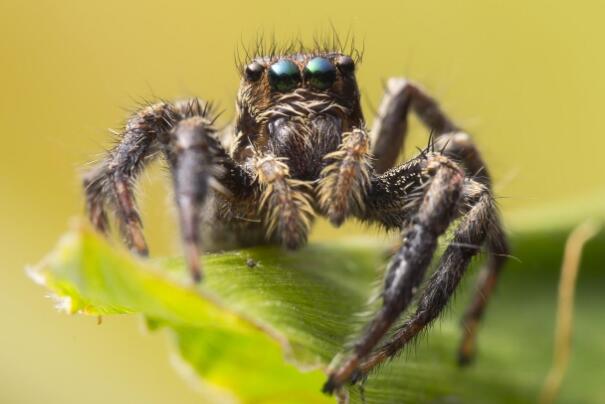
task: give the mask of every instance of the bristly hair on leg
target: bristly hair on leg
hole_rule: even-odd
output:
[[[429,133],[427,145],[427,149],[430,150],[431,153],[435,153],[435,145],[436,137],[435,130],[433,129],[431,129]]]

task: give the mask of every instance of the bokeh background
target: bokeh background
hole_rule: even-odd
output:
[[[220,122],[227,123],[233,116],[234,95],[239,81],[233,58],[238,45],[252,43],[259,33],[274,34],[281,42],[299,36],[308,40],[334,27],[344,35],[350,30],[366,50],[358,74],[369,122],[373,105],[378,106],[384,82],[389,76],[404,75],[423,83],[442,103],[446,110],[474,135],[492,169],[505,217],[578,198],[589,198],[605,190],[603,97],[605,93],[604,8],[601,2],[531,1],[312,1],[217,2],[186,0],[158,1],[0,0],[0,376],[0,403],[127,403],[204,402],[172,369],[162,336],[141,337],[141,328],[133,318],[108,318],[100,327],[93,319],[69,317],[56,313],[44,292],[25,277],[24,266],[35,263],[51,248],[72,217],[83,211],[79,179],[79,170],[109,144],[108,127],[116,128],[139,102],[160,97],[169,99],[195,95],[218,102],[225,111]],[[142,178],[142,205],[152,252],[158,254],[179,253],[165,175],[157,166]],[[414,121],[409,150],[426,143],[426,132]],[[320,225],[312,237],[343,236]]]

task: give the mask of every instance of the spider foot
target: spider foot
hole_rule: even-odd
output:
[[[349,384],[354,385],[364,380],[367,375],[358,367],[359,363],[357,356],[352,356],[334,370],[329,373],[328,378],[323,387],[322,391],[327,394],[331,394],[342,389],[344,385]]]
[[[476,355],[477,346],[476,343],[476,333],[478,325],[478,321],[474,321],[468,324],[465,324],[466,327],[471,327],[465,329],[464,335],[458,349],[457,358],[457,362],[460,367],[464,367],[469,365],[473,362]]]

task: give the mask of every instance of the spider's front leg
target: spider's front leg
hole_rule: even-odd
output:
[[[163,150],[170,167],[178,212],[185,259],[194,281],[200,281],[202,276],[199,258],[201,253],[200,226],[202,208],[211,188],[225,195],[236,196],[240,193],[245,192],[248,184],[245,173],[227,154],[218,140],[213,135],[215,131],[210,121],[205,116],[192,116],[179,121],[167,134],[163,141],[164,146]]]
[[[419,299],[418,307],[413,315],[399,327],[389,340],[385,342],[376,350],[360,362],[358,369],[360,377],[365,375],[374,368],[395,355],[437,318],[446,306],[449,300],[454,293],[472,258],[480,251],[481,245],[485,243],[495,248],[505,242],[505,237],[499,218],[498,212],[489,189],[485,185],[470,179],[466,179],[463,191],[462,203],[459,209],[463,217],[455,233],[453,238],[440,260],[439,266],[430,279]]]
[[[352,355],[341,365],[330,374],[324,390],[333,391],[347,382],[359,380],[375,367],[398,352],[441,313],[455,290],[472,257],[486,244],[494,250],[503,245],[505,239],[493,198],[487,186],[471,179],[465,178],[463,172],[452,162],[440,154],[429,154],[425,157],[416,159],[373,179],[371,189],[366,200],[366,210],[362,219],[379,222],[388,227],[392,227],[401,222],[408,223],[403,232],[404,238],[402,245],[389,264],[385,279],[382,308],[374,318],[354,347]],[[422,280],[437,245],[437,239],[454,219],[461,215],[463,219],[456,231],[453,240],[441,258],[439,266],[420,297],[416,313],[398,329],[393,337],[381,345],[381,340],[392,325],[409,304]],[[410,215],[409,210],[417,212]]]
[[[83,183],[86,200],[86,208],[90,221],[97,230],[103,233],[107,233],[109,225],[106,210],[107,204],[115,211],[121,232],[127,246],[132,250],[140,255],[147,255],[148,249],[142,231],[142,223],[137,210],[135,198],[133,192],[133,182],[145,165],[158,155],[161,148],[158,138],[160,134],[168,131],[173,121],[172,111],[164,104],[157,104],[145,108],[131,117],[125,126],[118,144],[115,148],[108,152],[104,159],[84,176]]]
[[[455,216],[463,185],[464,175],[457,165],[441,155],[431,153],[426,159],[420,158],[372,179],[372,187],[367,196],[365,212],[360,218],[370,221],[378,221],[389,227],[397,227],[403,223],[407,223],[403,231],[404,237],[402,245],[389,264],[383,291],[383,306],[370,323],[361,337],[354,345],[353,352],[346,361],[331,373],[323,391],[330,392],[339,388],[345,383],[361,376],[360,365],[410,303],[416,289],[422,280],[436,248],[438,238],[446,229]],[[410,216],[406,213],[413,209],[416,213]]]
[[[447,157],[462,164],[467,175],[486,186],[491,192],[491,177],[479,151],[470,135],[460,129],[446,114],[435,99],[428,94],[421,86],[403,78],[392,78],[387,81],[386,91],[379,109],[379,114],[372,128],[374,165],[376,172],[382,173],[393,167],[404,146],[407,130],[407,117],[412,111],[430,129],[434,137],[434,149],[439,150]],[[485,311],[488,300],[494,289],[509,252],[506,236],[503,234],[498,240],[487,244],[488,257],[477,282],[476,292],[462,320],[463,336],[460,346],[458,359],[460,364],[467,364],[473,359],[476,349],[476,335],[480,319]]]
[[[245,176],[240,168],[233,162],[213,135],[215,131],[207,109],[197,100],[175,103],[160,103],[144,108],[128,120],[119,143],[98,166],[85,175],[84,182],[87,210],[90,220],[99,231],[106,232],[108,228],[106,208],[114,210],[123,237],[129,248],[141,255],[147,255],[148,249],[143,235],[141,218],[138,213],[133,189],[136,179],[147,163],[162,153],[168,161],[172,174],[187,264],[195,281],[202,279],[199,259],[199,230],[200,210],[210,187],[214,186],[223,192],[238,188],[232,182],[241,182]]]

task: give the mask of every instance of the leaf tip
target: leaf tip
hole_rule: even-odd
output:
[[[45,286],[46,284],[46,277],[39,266],[37,266],[27,265],[25,268],[25,272],[28,277],[36,284],[41,286]]]
[[[73,314],[78,311],[73,303],[73,299],[69,296],[65,295],[66,296],[62,296],[55,294],[51,294],[47,296],[53,300],[55,309],[63,313],[69,314]]]

